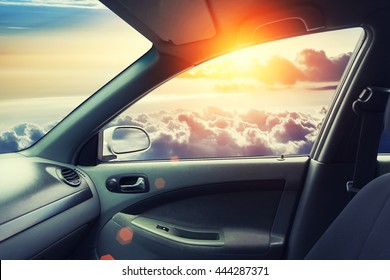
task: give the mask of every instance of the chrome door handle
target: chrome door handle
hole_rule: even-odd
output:
[[[136,182],[137,183],[132,184],[128,184],[120,185],[120,188],[122,192],[139,192],[146,191],[146,183],[144,178],[139,176]]]
[[[148,180],[146,175],[140,174],[124,174],[122,175],[116,175],[109,177],[106,181],[106,187],[110,192],[123,193],[141,193],[149,191],[149,187]]]

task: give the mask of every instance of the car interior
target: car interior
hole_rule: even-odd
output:
[[[90,260],[107,259],[265,259],[288,260],[319,259],[390,259],[390,223],[390,156],[378,152],[382,140],[390,131],[390,104],[387,100],[390,92],[390,16],[390,2],[383,0],[180,0],[145,0],[141,1],[99,0],[109,9],[154,44],[149,51],[85,101],[34,145],[19,152],[0,154],[0,259],[86,259]],[[309,155],[291,155],[182,160],[112,161],[103,154],[105,136],[115,140],[115,130],[104,130],[107,124],[154,89],[176,76],[211,59],[242,48],[288,38],[358,27],[364,32],[336,89],[335,96]],[[135,151],[150,148],[148,138],[144,147],[135,147]],[[124,152],[119,148],[110,152],[119,155]],[[143,129],[137,129],[137,137],[142,137]]]

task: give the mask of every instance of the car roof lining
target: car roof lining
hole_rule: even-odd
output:
[[[376,11],[390,6],[390,2],[381,0],[360,1],[350,0],[341,1],[337,0],[242,0],[157,0],[130,1],[120,0],[99,0],[152,42],[159,52],[178,57],[194,64],[198,64],[211,58],[237,49],[245,45],[249,45],[300,35],[321,31],[360,26],[369,15]],[[298,20],[304,28],[294,28],[290,29],[281,27],[281,21],[284,27],[294,23],[295,27]],[[350,11],[353,6],[353,13]]]
[[[213,38],[216,34],[216,30],[214,22],[207,4],[205,0],[156,0],[130,1],[118,0],[130,14],[142,22],[158,36],[162,41],[169,42],[175,45],[179,45]],[[180,26],[180,32],[177,32],[177,26]]]

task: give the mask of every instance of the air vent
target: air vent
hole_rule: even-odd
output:
[[[81,181],[80,177],[76,171],[68,168],[65,168],[61,170],[61,172],[62,178],[64,182],[72,186],[76,186],[80,185]]]

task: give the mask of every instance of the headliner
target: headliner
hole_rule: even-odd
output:
[[[151,41],[160,52],[179,57],[195,64],[229,51],[245,46],[282,38],[298,35],[350,27],[363,26],[366,18],[373,16],[375,12],[390,7],[390,1],[380,0],[239,0],[135,0],[131,1],[121,0],[99,0]]]

